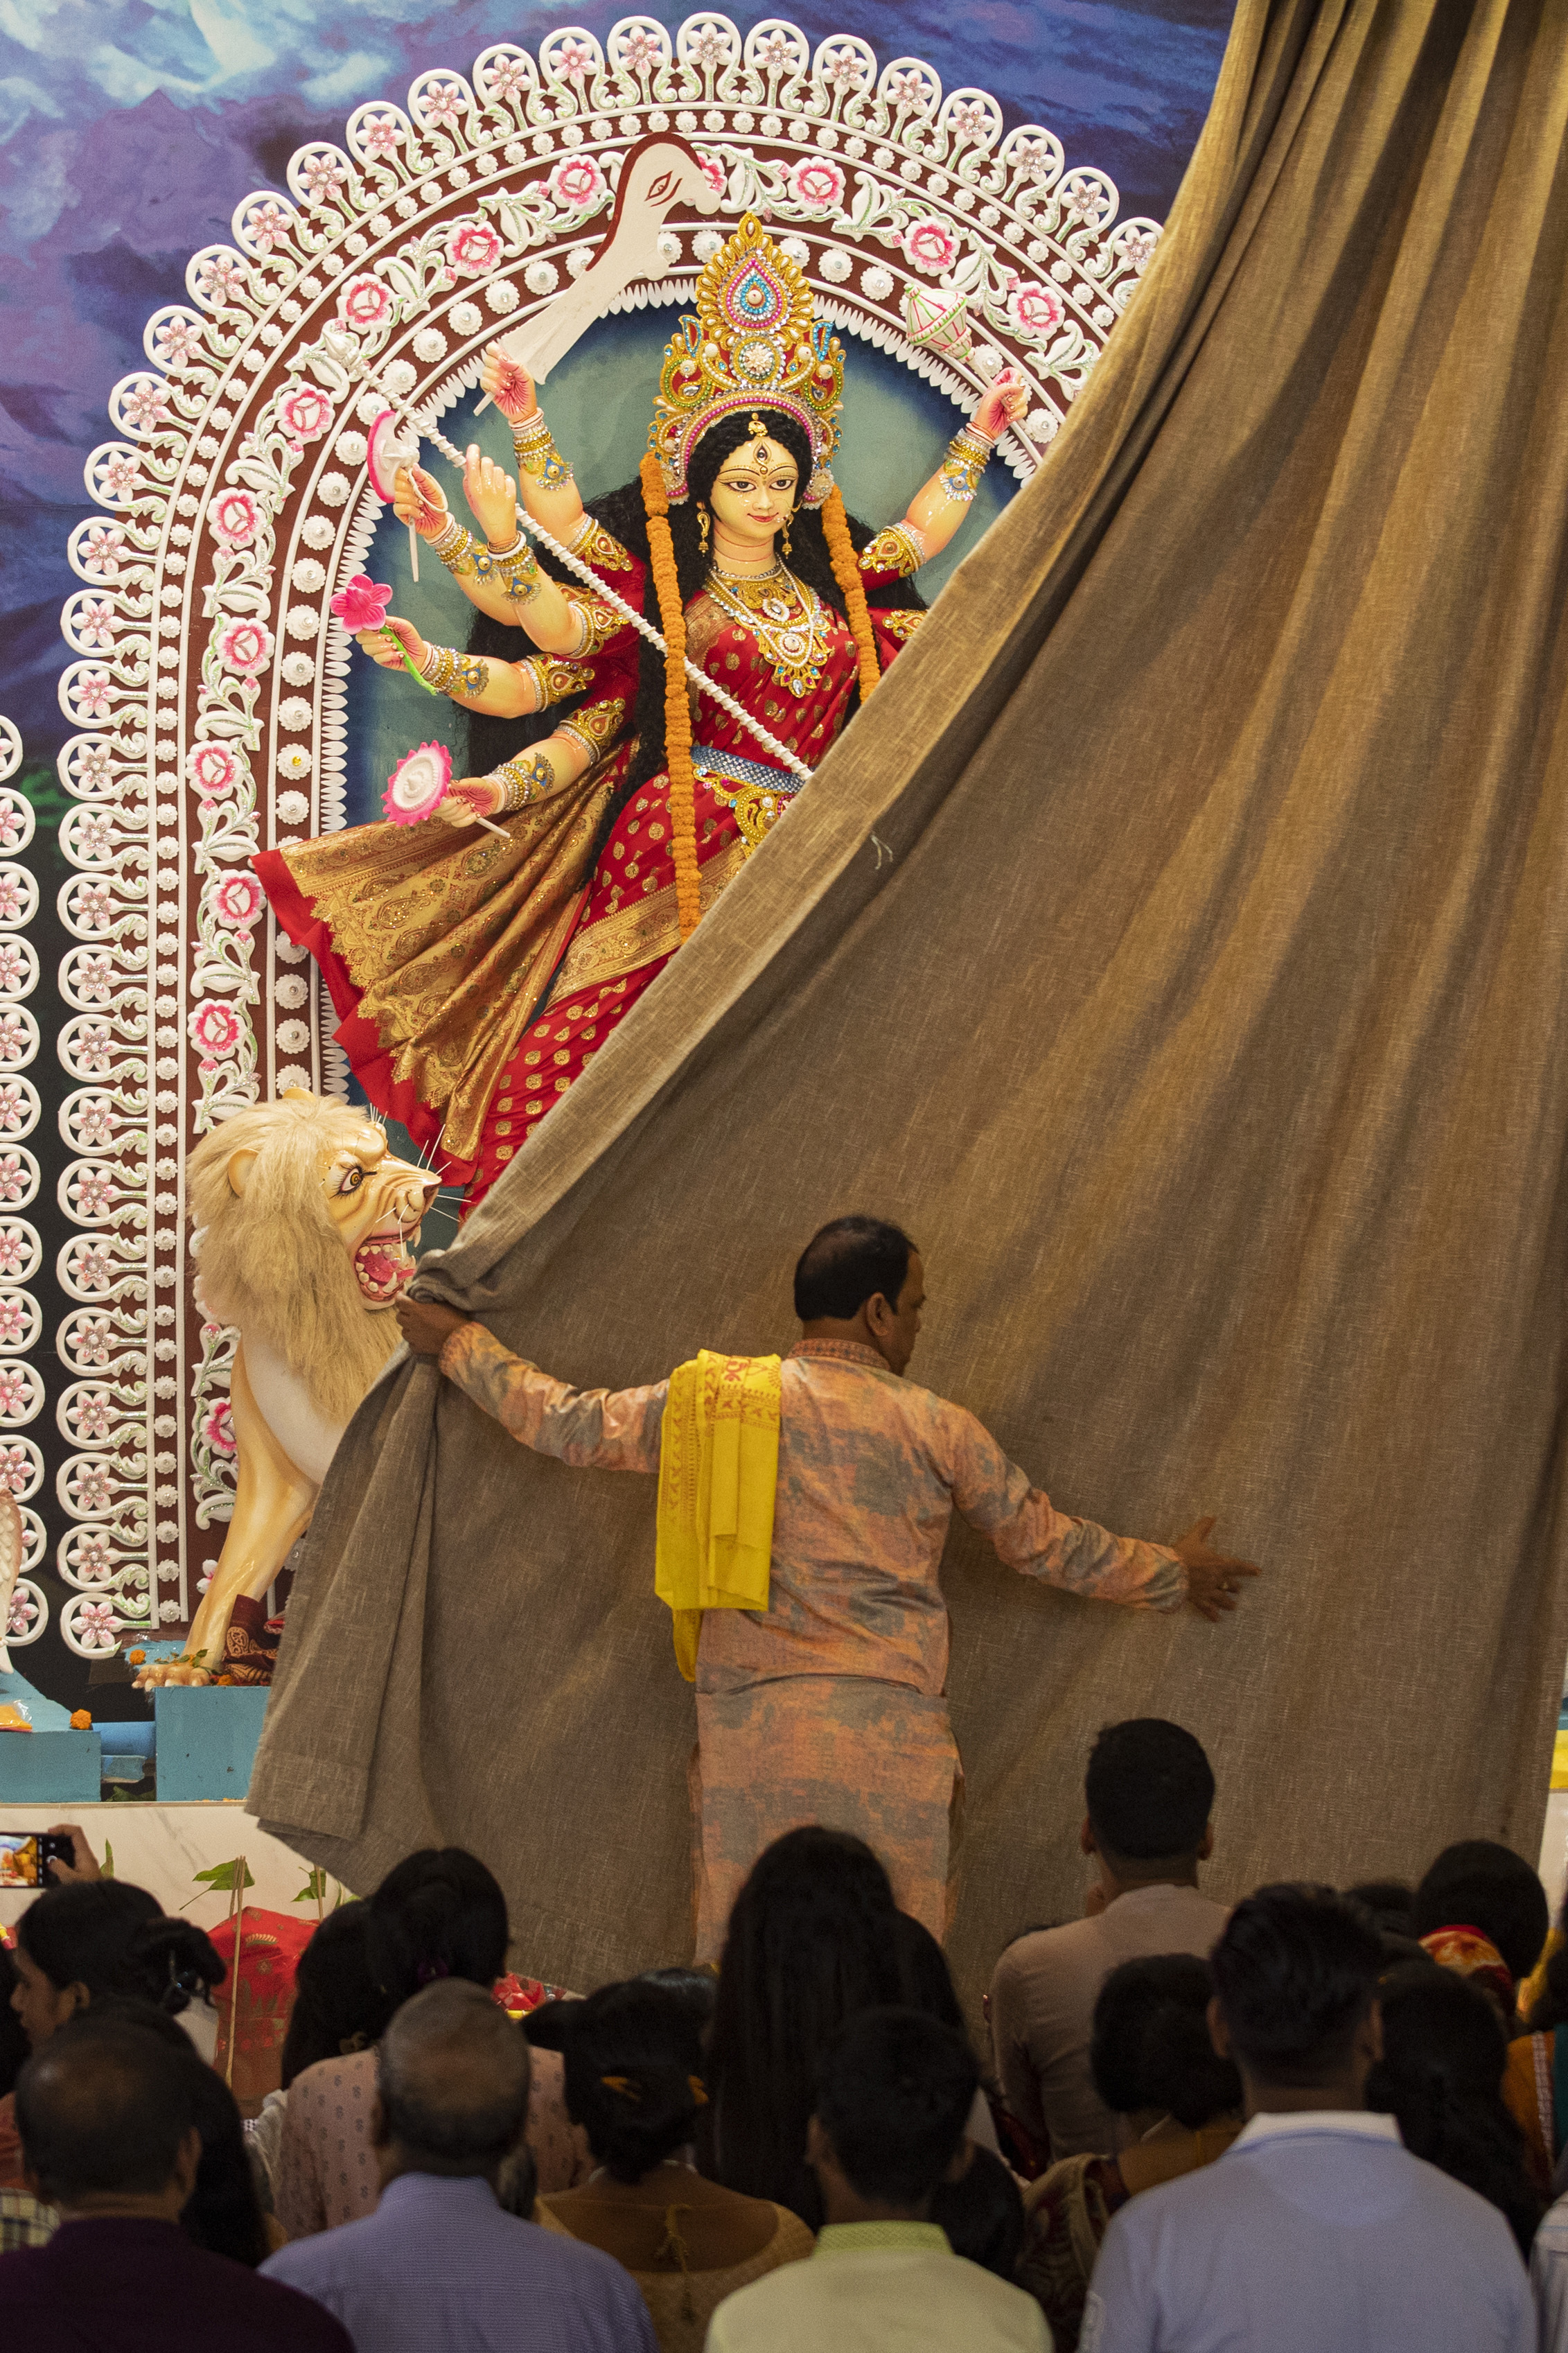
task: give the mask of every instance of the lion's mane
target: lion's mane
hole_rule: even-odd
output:
[[[325,1208],[322,1160],[364,1135],[367,1116],[339,1103],[310,1098],[262,1103],[228,1119],[196,1147],[187,1166],[187,1204],[199,1236],[198,1271],[204,1305],[216,1321],[258,1334],[302,1381],[317,1409],[334,1424],[345,1425],[400,1340],[395,1317],[367,1311],[341,1236]],[[247,1149],[258,1154],[243,1194],[232,1192],[226,1172],[234,1154]]]

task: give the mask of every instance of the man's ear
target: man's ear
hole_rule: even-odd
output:
[[[958,2146],[942,2176],[943,2183],[955,2184],[963,2179],[970,2169],[974,2157],[975,2144],[966,2133],[961,2138]]]
[[[1212,1997],[1206,2007],[1206,2019],[1211,2042],[1217,2055],[1224,2060],[1233,2059],[1233,2052],[1228,2030],[1217,1995]]]
[[[1206,1862],[1211,1858],[1214,1849],[1214,1833],[1212,1821],[1206,1824],[1196,1852],[1198,1861]]]
[[[241,1148],[230,1155],[226,1166],[226,1176],[230,1190],[237,1197],[245,1193],[254,1166],[259,1155],[255,1148]]]
[[[385,2111],[380,2095],[377,2092],[373,2098],[368,2118],[369,2139],[372,2147],[380,2149],[390,2146],[392,2137],[386,2126]]]
[[[179,2189],[182,2210],[194,2192],[202,2153],[202,2144],[199,2131],[194,2125],[183,2137],[175,2162],[173,2178]]]
[[[880,1336],[886,1336],[891,1330],[896,1321],[895,1312],[889,1305],[884,1293],[875,1293],[865,1302],[863,1310],[868,1328]]]
[[[1081,1852],[1086,1856],[1096,1855],[1098,1849],[1090,1819],[1086,1815],[1082,1823],[1079,1835],[1079,1844]]]
[[[1355,2047],[1358,2056],[1364,2058],[1369,2068],[1377,2064],[1384,2057],[1384,2031],[1380,2003],[1374,1998],[1355,2036]]]

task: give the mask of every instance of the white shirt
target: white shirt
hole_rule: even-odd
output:
[[[729,2295],[714,2311],[706,2339],[706,2353],[1050,2353],[1051,2338],[1039,2306],[1032,2297],[981,2267],[953,2254],[941,2227],[918,2221],[825,2226],[813,2256],[779,2269]]]
[[[1568,2353],[1568,2195],[1553,2203],[1540,2225],[1531,2250],[1530,2271],[1538,2312],[1540,2353]]]

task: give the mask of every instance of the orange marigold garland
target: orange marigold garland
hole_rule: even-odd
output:
[[[669,806],[679,923],[682,943],[691,935],[701,917],[695,824],[695,775],[691,760],[692,731],[685,673],[686,637],[685,618],[672,536],[668,521],[668,499],[658,459],[650,453],[642,459],[640,474],[647,527],[651,570],[666,645],[666,766],[669,783]]]
[[[858,560],[851,540],[841,490],[835,484],[821,509],[822,526],[835,577],[845,596],[847,623],[857,648],[862,704],[879,683],[881,674]]]

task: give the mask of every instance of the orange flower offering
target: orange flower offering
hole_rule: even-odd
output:
[[[85,1730],[92,1728],[92,1719],[89,1710],[79,1709],[72,1713],[69,1721],[71,1729]]]
[[[132,1650],[127,1653],[127,1663],[133,1666],[138,1666],[145,1662],[145,1652],[142,1650]]]

